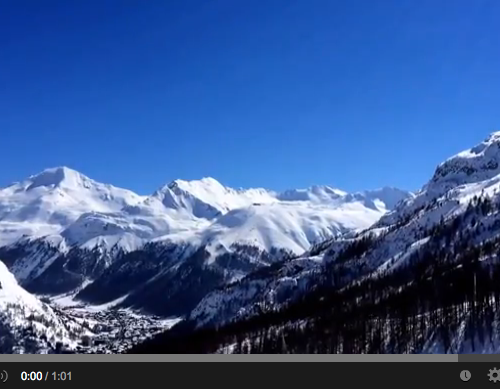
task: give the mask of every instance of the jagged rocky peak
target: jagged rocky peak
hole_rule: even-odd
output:
[[[493,132],[482,142],[471,148],[458,153],[438,165],[432,178],[413,197],[403,200],[393,211],[385,214],[373,227],[387,226],[406,219],[419,210],[431,206],[437,201],[446,197],[444,201],[459,202],[467,197],[472,193],[481,193],[481,190],[487,187],[496,185],[500,171],[500,132]]]
[[[450,158],[438,166],[431,181],[432,183],[447,181],[458,185],[468,183],[483,181],[500,174],[500,132],[493,132],[484,141],[472,148],[461,152]]]

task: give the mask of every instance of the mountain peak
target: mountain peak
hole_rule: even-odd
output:
[[[73,169],[66,166],[57,166],[55,167],[47,168],[38,174],[36,175],[49,174],[56,174],[64,176],[73,175],[80,175],[82,174]]]
[[[60,166],[58,167],[48,168],[37,174],[29,177],[31,184],[28,188],[28,190],[34,189],[40,187],[58,187],[62,186],[69,187],[75,187],[81,185],[85,181],[89,181],[91,180],[76,171],[65,166]]]
[[[201,179],[188,181],[180,179],[177,179],[165,185],[156,191],[152,196],[160,201],[166,208],[179,210],[182,209],[187,211],[199,218],[211,219],[217,216],[222,212],[228,211],[226,207],[221,203],[230,191],[216,180],[210,177],[205,177]]]
[[[500,132],[493,132],[482,142],[470,149],[465,150],[453,156],[442,163],[438,166],[430,183],[444,182],[445,181],[452,185],[457,185],[482,181],[494,177],[500,173]]]
[[[209,177],[204,177],[199,180],[199,181],[204,183],[206,184],[217,185],[221,185],[219,181],[212,177],[208,176]]]
[[[489,142],[500,142],[500,131],[493,131],[489,136],[486,141]]]
[[[482,142],[475,146],[470,149],[463,151],[452,157],[448,159],[448,161],[453,159],[460,158],[473,158],[479,156],[483,154],[493,146],[496,146],[497,150],[500,146],[500,131],[498,132],[493,132]]]
[[[220,182],[215,179],[211,177],[205,177],[195,180],[188,180],[176,179],[165,186],[172,190],[181,189],[187,191],[197,188],[205,187],[206,188],[210,187],[211,188],[224,189],[224,186]]]

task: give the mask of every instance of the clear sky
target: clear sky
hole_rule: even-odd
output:
[[[480,141],[500,126],[500,0],[253,0],[5,0],[0,3],[0,187],[53,166],[67,165],[95,179],[147,194],[174,178],[195,179],[210,175],[228,186],[280,189],[325,184],[352,191],[391,185],[413,190],[425,183],[441,160]]]

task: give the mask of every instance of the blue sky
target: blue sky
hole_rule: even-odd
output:
[[[146,194],[174,178],[195,179],[210,175],[228,186],[282,189],[325,183],[351,192],[388,185],[414,190],[423,185],[441,160],[484,139],[491,131],[500,130],[500,35],[498,31],[500,0],[181,0],[101,0],[16,0],[0,2],[0,186],[53,166],[67,165],[93,178]]]

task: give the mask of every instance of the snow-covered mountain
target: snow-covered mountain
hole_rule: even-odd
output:
[[[63,229],[68,227],[83,214],[87,212],[115,212],[120,210],[125,206],[133,206],[142,201],[142,197],[130,191],[99,183],[75,171],[65,167],[49,169],[0,190],[0,245],[11,243],[24,235],[33,237],[60,233]]]
[[[198,180],[191,181],[177,180],[161,188],[152,195],[153,199],[158,199],[166,207],[170,209],[181,209],[189,211],[193,216],[209,220],[235,209],[247,207],[255,203],[271,203],[276,201],[273,193],[264,189],[257,189],[237,190],[225,187],[216,180],[209,177]]]
[[[495,132],[475,147],[457,154],[439,165],[430,181],[417,193],[401,202],[372,226],[356,234],[328,240],[312,247],[302,256],[284,261],[268,268],[251,274],[238,281],[209,293],[191,313],[189,320],[196,327],[208,328],[214,325],[221,326],[236,323],[226,331],[234,337],[238,322],[255,336],[264,331],[277,334],[279,339],[287,334],[307,334],[308,328],[323,332],[322,325],[328,322],[329,329],[326,333],[316,332],[308,336],[334,343],[329,334],[337,334],[337,340],[347,336],[343,329],[333,330],[343,320],[362,320],[355,323],[351,321],[351,334],[357,324],[365,326],[359,333],[367,330],[372,324],[362,323],[366,308],[371,316],[381,313],[381,318],[373,324],[373,331],[381,325],[386,326],[387,304],[394,304],[392,292],[415,297],[403,297],[404,315],[417,315],[405,318],[406,324],[415,319],[414,328],[405,330],[409,333],[418,327],[419,334],[407,339],[395,333],[392,324],[376,347],[384,352],[394,352],[394,342],[402,342],[404,349],[419,352],[496,352],[500,347],[500,317],[488,313],[498,296],[495,279],[500,271],[500,132]],[[455,312],[447,318],[435,319],[432,325],[421,317],[430,315],[437,317],[442,313],[432,312],[434,306],[443,313],[443,305]],[[478,292],[480,285],[484,294],[477,304],[484,308],[471,310],[471,301]],[[286,323],[275,328],[271,313],[280,311]],[[329,346],[318,341],[312,349],[328,350]],[[365,341],[376,342],[372,332],[365,334]],[[237,338],[248,340],[249,332],[241,332]],[[253,324],[248,319],[253,317],[263,317]],[[342,319],[347,309],[350,313],[349,319]],[[403,308],[396,306],[392,308],[396,313]],[[485,341],[484,337],[490,337],[492,344]],[[475,331],[483,331],[481,335],[474,335]],[[268,321],[268,328],[261,327]],[[345,342],[337,347],[346,347]],[[303,311],[303,317],[296,316]]]
[[[224,186],[212,178],[190,181],[176,180],[162,187],[149,196],[140,196],[130,191],[99,183],[69,168],[62,167],[48,170],[0,190],[0,255],[23,286],[32,293],[54,295],[69,293],[91,302],[104,303],[121,298],[124,306],[142,307],[161,314],[185,314],[213,288],[235,280],[286,257],[299,255],[318,242],[362,230],[370,226],[402,200],[412,197],[411,193],[389,187],[378,190],[351,194],[326,186],[314,186],[308,189],[290,190],[280,193],[263,189],[233,189]],[[179,312],[180,295],[189,295]],[[198,284],[196,292],[187,289],[195,279]],[[160,305],[155,298],[161,294],[165,300]]]
[[[0,245],[10,244],[22,237],[62,236],[68,245],[90,248],[100,245],[111,247],[117,244],[127,250],[131,250],[152,239],[187,240],[212,236],[216,229],[218,236],[229,221],[239,219],[238,225],[230,226],[231,231],[225,241],[246,235],[248,229],[257,230],[259,234],[265,234],[269,228],[277,229],[277,235],[291,233],[298,236],[288,243],[280,238],[275,243],[271,237],[263,247],[268,248],[275,244],[295,251],[305,249],[313,240],[323,238],[329,229],[331,235],[347,229],[352,230],[366,228],[399,201],[411,195],[407,192],[392,188],[385,188],[379,191],[351,194],[325,186],[316,186],[301,190],[291,190],[279,193],[262,189],[233,189],[224,186],[212,178],[190,181],[176,180],[154,192],[151,196],[140,196],[130,191],[99,183],[69,168],[60,167],[46,170],[25,180],[0,189]],[[267,217],[266,210],[270,215],[270,219],[283,217],[291,222],[284,222],[283,229],[277,224],[264,226],[261,221]],[[318,218],[318,231],[312,231],[308,226],[314,218]],[[234,231],[241,227],[240,233]]]

